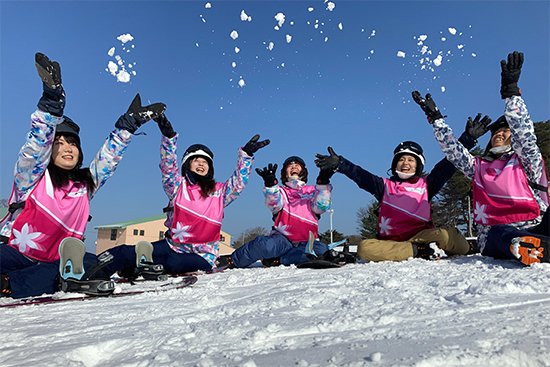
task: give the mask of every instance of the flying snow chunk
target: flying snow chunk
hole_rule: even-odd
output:
[[[240,51],[241,50],[237,47],[234,48],[235,53],[239,53]]]
[[[472,53],[471,55],[472,57],[476,57],[478,55],[476,53]]]
[[[204,7],[207,9],[208,9],[212,8],[212,4],[209,2],[207,2]]]
[[[242,9],[240,16],[241,21],[250,21],[248,22],[252,21],[252,17],[246,14],[247,13],[243,10]]]
[[[457,45],[458,50],[459,49],[461,49],[465,46],[461,44]]]
[[[107,54],[111,57],[113,57],[115,51],[115,47],[112,47],[108,52]]]
[[[446,41],[446,37],[442,37],[441,40],[441,41],[445,42]]]
[[[117,75],[117,81],[121,82],[126,83],[130,81],[130,74],[125,70],[120,70],[120,71]],[[135,71],[134,74],[135,76]]]
[[[423,42],[424,41],[429,37],[426,35],[420,35],[418,38],[419,40]]]
[[[331,2],[329,2],[328,1],[326,10],[331,11],[333,11],[335,7],[335,3]]]
[[[286,36],[286,42],[289,43],[292,41],[292,36],[288,34]]]
[[[230,33],[230,37],[234,40],[238,38],[239,36],[237,31],[235,30],[234,30]]]
[[[338,24],[338,28],[341,30],[343,30],[343,24],[341,22]]]
[[[231,66],[232,64],[232,68],[236,68],[237,65],[236,62],[232,62]]]
[[[282,13],[278,13],[273,17],[277,20],[278,24],[279,29],[284,24],[285,20],[285,15]]]
[[[313,7],[309,7],[308,10],[308,12],[313,12],[314,10],[314,8]]]
[[[268,46],[268,50],[271,51],[272,51],[274,47],[274,43],[273,42],[269,42]]]
[[[376,30],[372,30],[371,34],[370,34],[369,38],[372,37],[374,37],[376,34]]]
[[[245,82],[244,79],[241,78],[238,83],[238,84],[242,89],[246,84]]]
[[[117,64],[112,61],[109,61],[108,64],[108,71],[112,74],[110,75],[116,76],[117,70],[118,72],[118,68]]]
[[[116,38],[124,44],[128,42],[133,40],[135,38],[130,34],[124,34],[119,36]]]
[[[446,90],[445,86],[441,86],[441,92],[445,92]]]
[[[455,35],[457,31],[455,28],[450,27],[449,26],[448,31],[451,35]]]
[[[405,58],[406,55],[405,52],[402,51],[398,51],[397,53],[397,57],[404,58]]]
[[[433,63],[434,65],[439,67],[442,63],[442,55],[438,55],[433,61]]]

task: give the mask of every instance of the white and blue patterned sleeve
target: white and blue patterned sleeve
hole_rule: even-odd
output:
[[[513,96],[505,100],[505,116],[511,131],[511,135],[512,147],[514,151],[518,156],[520,161],[529,180],[533,182],[539,182],[543,171],[543,160],[542,155],[537,145],[537,139],[534,130],[534,126],[527,109],[524,100],[519,96]]]
[[[456,168],[464,173],[468,178],[472,179],[474,175],[474,167],[475,159],[473,155],[469,153],[468,149],[463,146],[454,135],[451,128],[446,124],[444,119],[438,119],[433,123],[434,135],[440,146],[442,151],[446,157]]]
[[[18,201],[26,199],[26,195],[31,191],[43,175],[50,161],[56,126],[64,120],[60,117],[57,117],[43,111],[37,110],[31,116],[31,128],[27,136],[26,141],[20,150],[14,171],[14,180],[16,192],[16,200]]]
[[[94,193],[90,196],[94,195],[114,173],[123,156],[126,149],[132,138],[132,134],[126,130],[120,129],[116,129],[109,134],[109,135],[91,163],[89,168],[96,187]]]

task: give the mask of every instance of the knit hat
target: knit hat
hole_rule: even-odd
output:
[[[55,134],[58,135],[70,135],[74,136],[78,139],[79,145],[80,143],[80,139],[79,134],[80,128],[72,119],[67,116],[64,115],[63,118],[64,119],[61,123],[56,126],[56,129]]]
[[[195,157],[202,157],[208,161],[209,169],[206,178],[211,179],[214,177],[214,172],[213,159],[214,155],[210,149],[206,146],[202,144],[194,144],[189,146],[185,152],[182,161],[182,170],[185,174],[189,171],[190,165],[191,160],[188,158]]]

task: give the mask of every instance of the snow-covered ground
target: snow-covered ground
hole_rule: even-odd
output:
[[[0,309],[0,366],[349,366],[550,366],[550,264],[536,265],[526,269],[511,261],[498,261],[475,255],[467,257],[429,262],[417,259],[401,263],[374,263],[349,265],[339,269],[315,270],[291,267],[236,269],[216,274],[200,275],[197,283],[190,288],[126,297]]]

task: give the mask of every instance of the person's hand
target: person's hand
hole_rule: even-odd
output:
[[[35,65],[39,75],[43,83],[43,93],[37,105],[38,109],[58,117],[64,116],[63,115],[65,104],[65,97],[61,79],[61,72],[59,63],[51,60],[45,55],[41,53],[35,53]]]
[[[492,120],[486,115],[482,118],[482,114],[478,113],[474,119],[468,117],[466,126],[465,131],[475,140],[482,136],[489,130],[488,127]]]
[[[141,100],[139,92],[134,98],[126,113],[119,118],[115,124],[117,128],[126,130],[133,134],[142,125],[152,119],[158,118],[166,110],[166,105],[162,103],[156,103],[145,106],[141,106]]]
[[[524,55],[520,52],[515,51],[512,53],[508,54],[507,61],[503,60],[500,61],[501,67],[501,87],[500,91],[502,99],[508,98],[514,96],[521,96],[521,92],[517,84],[519,80],[524,59]]]
[[[340,162],[340,157],[335,152],[332,147],[328,147],[328,151],[329,155],[316,154],[315,165],[321,169],[321,171],[330,171],[335,172]]]
[[[248,141],[242,149],[244,152],[250,156],[252,156],[260,149],[266,146],[270,143],[270,140],[268,139],[261,141],[259,141],[260,135],[256,134]]]
[[[426,115],[429,123],[432,124],[435,120],[444,118],[440,111],[433,100],[430,94],[426,94],[426,96],[424,99],[418,91],[413,91],[412,94],[413,99],[420,107]]]
[[[176,134],[172,126],[172,125],[164,113],[163,113],[158,116],[158,117],[154,118],[154,120],[158,125],[161,132],[164,137],[170,138],[174,137]]]
[[[270,187],[275,186],[278,182],[276,178],[277,164],[273,164],[269,163],[268,166],[261,169],[256,168],[256,170],[257,174],[261,176],[263,178],[265,187]]]

